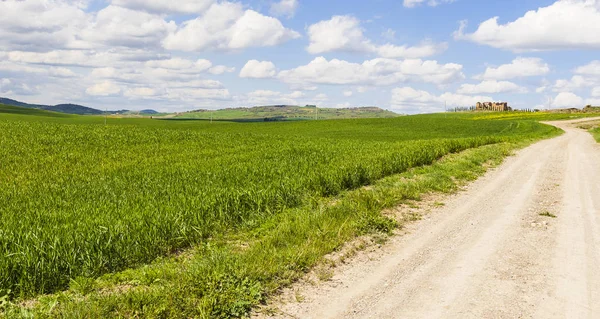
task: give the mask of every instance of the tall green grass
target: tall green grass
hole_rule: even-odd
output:
[[[134,119],[110,119],[107,127],[96,117],[55,118],[17,115],[0,115],[0,267],[0,290],[11,291],[11,297],[26,297],[66,289],[75,277],[90,278],[150,262],[156,258],[211,239],[222,234],[257,229],[286,209],[302,206],[314,199],[336,195],[410,168],[429,164],[445,155],[488,144],[545,136],[557,132],[553,128],[529,121],[476,121],[455,116],[448,119],[438,115],[374,120],[357,120],[290,123],[179,123]]]
[[[592,135],[594,136],[596,140],[600,143],[600,127],[592,130],[591,131]]]

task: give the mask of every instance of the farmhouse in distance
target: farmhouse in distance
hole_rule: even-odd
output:
[[[509,107],[507,102],[477,102],[476,105],[476,111],[512,111],[512,107]]]

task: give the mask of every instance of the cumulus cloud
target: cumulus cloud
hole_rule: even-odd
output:
[[[169,0],[111,0],[111,3],[115,5],[131,9],[163,14],[165,13],[178,14],[187,14],[202,13],[216,1],[214,0],[179,0],[175,1]]]
[[[551,89],[555,92],[568,92],[579,91],[583,89],[587,89],[594,88],[600,86],[600,61],[595,60],[587,64],[578,67],[573,70],[574,75],[569,79],[557,79]]]
[[[511,63],[498,66],[499,67],[488,67],[483,74],[476,76],[475,79],[495,80],[499,80],[544,75],[550,72],[550,68],[541,58],[530,58],[518,57],[511,62]]]
[[[391,104],[393,109],[403,112],[409,113],[440,112],[444,111],[445,106],[449,107],[467,107],[475,105],[478,101],[493,101],[493,98],[486,96],[472,96],[447,92],[437,96],[423,90],[418,90],[411,87],[400,87],[392,90]]]
[[[527,89],[516,84],[512,82],[506,81],[486,80],[478,84],[462,84],[456,93],[463,94],[477,94],[508,93],[527,93]]]
[[[582,98],[570,92],[560,92],[553,100],[552,105],[556,107],[574,107],[579,108],[583,107],[584,102]]]
[[[121,92],[121,88],[117,85],[114,83],[110,81],[105,81],[98,83],[86,89],[86,93],[93,96],[106,96],[115,95]]]
[[[38,51],[76,46],[77,41],[75,33],[87,24],[87,16],[81,5],[74,1],[60,0],[51,1],[47,0],[30,0],[26,1],[14,0],[0,1],[0,20],[2,24],[0,31],[0,46],[5,50],[27,50]]]
[[[298,32],[285,28],[277,18],[265,16],[253,10],[244,10],[242,4],[236,3],[223,2],[214,4],[196,19],[184,22],[175,32],[168,35],[163,42],[163,46],[170,50],[193,51],[216,50],[234,50],[254,47],[273,46],[301,36]]]
[[[467,40],[497,48],[515,51],[531,51],[569,49],[595,49],[600,48],[600,26],[597,22],[600,18],[600,1],[594,0],[559,0],[549,6],[530,11],[514,21],[503,24],[498,23],[499,17],[493,17],[481,23],[475,32],[469,34],[465,33],[466,22],[461,23],[459,30],[453,36],[457,39]]]
[[[587,75],[596,76],[600,76],[600,61],[596,60],[595,60],[585,65],[576,68],[574,71],[576,74]]]
[[[245,65],[240,72],[239,76],[243,78],[273,78],[276,74],[276,67],[272,62],[268,61],[249,60]]]
[[[88,42],[94,45],[101,44],[112,46],[139,47],[160,47],[162,40],[169,34],[176,31],[177,27],[174,21],[167,22],[161,16],[145,12],[133,10],[113,5],[109,6],[99,11],[95,16],[93,23],[81,31],[80,35],[84,41]]]
[[[456,0],[404,0],[403,3],[404,7],[412,8],[425,3],[429,6],[434,7],[441,4],[446,3],[451,3],[455,1]]]
[[[358,19],[351,16],[335,16],[328,20],[321,21],[312,25],[308,29],[308,33],[310,42],[307,51],[312,54],[319,54],[329,52],[350,52],[373,53],[386,58],[417,58],[426,57],[441,53],[447,49],[447,44],[443,43],[437,44],[430,41],[425,41],[415,46],[399,46],[388,43],[384,45],[375,45],[369,39],[364,36],[364,31]]]
[[[270,10],[270,14],[277,16],[285,16],[289,18],[293,17],[299,5],[298,0],[280,0],[282,1],[272,3]]]
[[[345,97],[351,97],[353,95],[353,91],[347,90],[349,91],[344,91],[343,94]]]
[[[358,85],[386,86],[398,83],[411,81],[438,84],[446,84],[456,82],[465,78],[462,72],[462,65],[450,63],[446,64],[440,64],[436,61],[425,61],[417,59],[399,60],[380,58],[365,61],[361,64],[336,59],[328,60],[323,57],[317,57],[308,64],[292,69],[279,72],[278,77],[281,81],[294,85],[302,85],[307,86],[317,84]]]
[[[310,42],[307,51],[312,54],[318,54],[326,52],[337,51],[362,52],[368,52],[373,50],[373,46],[368,39],[364,38],[363,31],[360,25],[360,20],[354,17],[348,16],[335,16],[328,20],[324,20],[312,25],[308,29],[308,33]]]

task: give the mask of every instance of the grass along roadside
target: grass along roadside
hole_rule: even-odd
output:
[[[594,136],[596,140],[600,143],[600,127],[592,130],[591,131],[592,135]]]
[[[600,142],[600,121],[593,123],[592,126],[584,128],[586,129],[590,130],[589,131],[599,144]]]
[[[600,119],[599,121],[587,122],[581,123],[578,127],[585,130],[588,130],[596,140],[600,143]]]
[[[340,248],[345,243],[360,235],[377,233],[390,234],[395,227],[402,227],[402,223],[384,216],[381,212],[407,201],[418,200],[425,194],[433,192],[454,192],[460,186],[482,175],[488,167],[497,165],[515,149],[526,146],[534,140],[487,145],[448,155],[432,164],[380,179],[370,186],[343,192],[332,198],[315,197],[300,207],[286,209],[280,213],[272,216],[259,227],[248,231],[216,236],[179,255],[160,259],[149,265],[94,279],[81,278],[72,280],[69,291],[13,303],[0,300],[0,305],[5,317],[30,317],[91,318],[96,317],[219,318],[244,316],[253,307],[263,302],[281,288],[292,283],[321,261],[325,255]]]

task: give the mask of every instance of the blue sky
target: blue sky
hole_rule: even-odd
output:
[[[515,108],[582,107],[587,104],[600,104],[600,24],[600,0],[514,0],[492,1],[460,0],[376,0],[370,1],[260,0],[234,1],[202,0],[6,0],[0,2],[0,96],[36,103],[77,103],[104,109],[155,109],[163,111],[182,111],[201,108],[210,109],[271,104],[316,104],[322,107],[353,107],[374,105],[401,113],[439,112],[445,106],[469,106],[478,101],[507,101]]]

